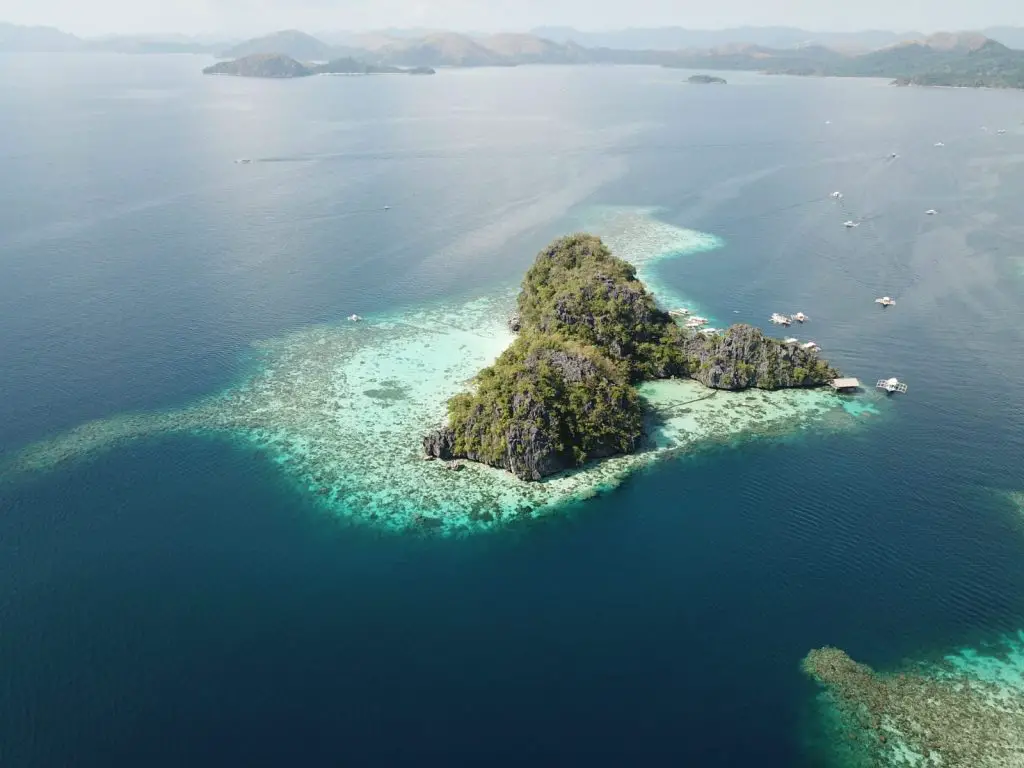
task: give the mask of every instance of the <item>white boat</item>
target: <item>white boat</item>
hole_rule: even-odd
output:
[[[385,205],[383,208],[384,211],[390,210],[390,206],[389,205]]]
[[[1007,132],[1006,129],[998,129],[996,133],[1001,135],[1006,133]]]
[[[847,221],[844,223],[844,227],[849,228],[854,228],[860,225],[856,222],[852,221]]]
[[[890,159],[894,159],[898,158],[898,154],[896,152],[892,152],[889,156]]]
[[[252,159],[248,158],[239,158],[234,161],[237,164],[249,164],[253,162]]]
[[[907,390],[907,385],[899,381],[896,377],[886,379],[884,380],[879,380],[876,384],[876,388],[881,389],[890,394],[895,393],[905,393]]]
[[[798,343],[798,339],[795,337],[789,337],[785,339],[784,338],[784,343],[789,345],[796,344]]]
[[[808,342],[800,345],[802,349],[810,351],[812,350],[816,351],[819,349],[819,345],[812,341]]]
[[[668,314],[674,316],[687,316],[690,314],[690,310],[686,308],[675,308],[668,310]]]
[[[937,211],[934,209],[930,209],[925,212],[927,216],[928,215],[936,215]]]
[[[347,319],[352,322],[358,322],[362,320],[362,317],[357,314],[351,314]]]
[[[790,325],[792,321],[790,317],[779,313],[773,313],[770,319],[773,324],[777,324],[786,326]]]
[[[837,200],[842,199],[843,195],[840,191],[836,191],[831,194],[831,198]]]
[[[793,319],[801,323],[806,322],[809,318],[804,313],[798,312],[792,316],[792,320]]]
[[[883,296],[875,299],[875,303],[882,305],[884,307],[892,306],[896,303],[895,300],[888,296]]]
[[[934,144],[935,147],[943,147],[945,146],[943,142],[939,141]]]

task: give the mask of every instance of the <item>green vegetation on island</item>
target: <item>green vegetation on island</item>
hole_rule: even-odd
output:
[[[424,437],[426,455],[446,460],[464,458],[507,469],[522,479],[535,480],[603,457],[635,451],[643,442],[643,408],[634,386],[645,380],[688,376],[712,388],[737,390],[755,387],[766,389],[819,386],[839,374],[812,351],[769,338],[752,326],[736,325],[722,333],[708,334],[681,328],[637,279],[634,266],[612,255],[598,237],[579,233],[553,242],[539,254],[522,282],[515,325],[519,336],[494,364],[477,375],[472,389],[449,401],[447,424]]]
[[[698,74],[689,77],[687,82],[691,84],[727,84],[727,82],[724,78],[703,74]]]
[[[333,60],[317,66],[306,65],[288,56],[280,54],[253,54],[233,61],[221,62],[204,69],[203,74],[263,78],[295,78],[323,74],[367,75],[380,74],[411,74],[416,75],[435,74],[434,69],[427,67],[418,67],[407,69],[391,66],[366,64],[349,57]]]

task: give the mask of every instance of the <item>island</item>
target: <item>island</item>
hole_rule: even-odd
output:
[[[687,82],[691,84],[727,84],[727,82],[724,78],[702,74],[689,76]]]
[[[659,308],[628,262],[614,256],[598,237],[578,233],[555,241],[538,254],[522,283],[512,327],[518,334],[509,348],[476,376],[471,389],[449,400],[447,422],[423,437],[425,456],[445,460],[464,459],[507,470],[522,480],[534,481],[605,457],[636,452],[644,443],[644,408],[635,386],[648,380],[680,377],[691,378],[713,389],[741,390],[753,387],[769,390],[823,385],[840,374],[813,351],[769,337],[750,325],[735,325],[722,332],[708,333],[681,327],[668,313]]]
[[[306,65],[284,54],[253,54],[234,60],[217,63],[204,69],[202,74],[211,75],[224,75],[259,78],[296,78],[317,75],[361,75],[394,74],[429,75],[435,74],[435,70],[429,67],[404,68],[392,66],[366,64],[350,57],[336,59],[320,65]]]
[[[309,76],[314,73],[309,68],[289,56],[278,54],[254,54],[234,60],[219,62],[203,69],[203,75],[222,75],[242,77],[283,79]]]

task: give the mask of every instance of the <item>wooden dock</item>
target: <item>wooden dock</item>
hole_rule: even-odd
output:
[[[857,390],[861,388],[861,384],[857,378],[849,377],[847,378],[839,378],[833,379],[830,383],[831,388],[838,392],[847,392]]]

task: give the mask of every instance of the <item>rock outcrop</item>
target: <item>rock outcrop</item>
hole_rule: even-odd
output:
[[[613,256],[598,237],[582,234],[557,240],[540,253],[524,279],[518,303],[522,326],[544,334],[556,334],[595,346],[613,359],[624,363],[633,381],[681,375],[683,359],[678,353],[675,342],[683,335],[668,313],[658,308],[653,297],[636,277],[635,267]]]
[[[422,443],[426,454],[443,459],[466,458],[510,471],[522,479],[535,480],[579,465],[585,461],[635,450],[642,437],[642,413],[639,400],[622,367],[609,360],[597,350],[555,337],[515,342],[492,367],[485,370],[478,379],[475,391],[457,396],[450,403],[449,424],[427,435]]]
[[[536,480],[598,458],[635,451],[643,439],[643,412],[633,384],[650,379],[686,376],[718,389],[805,387],[820,385],[839,374],[812,351],[768,337],[752,326],[737,325],[720,334],[707,335],[680,328],[667,313],[659,309],[630,264],[613,256],[597,237],[581,234],[559,239],[540,253],[524,279],[515,314],[508,324],[519,335],[497,361],[477,375],[472,390],[458,395],[449,402],[448,423],[423,437],[426,456],[447,460],[466,459],[505,469],[525,480]]]
[[[202,74],[213,75],[228,75],[241,77],[270,78],[280,79],[285,78],[305,77],[314,74],[312,70],[289,56],[278,54],[257,53],[231,61],[219,62],[204,69]]]
[[[817,352],[767,336],[759,329],[749,325],[736,324],[720,334],[708,336],[697,333],[689,334],[681,343],[685,351],[687,375],[708,387],[730,390],[741,390],[754,387],[771,390],[785,388],[821,386],[839,376],[839,372],[818,357]]]

